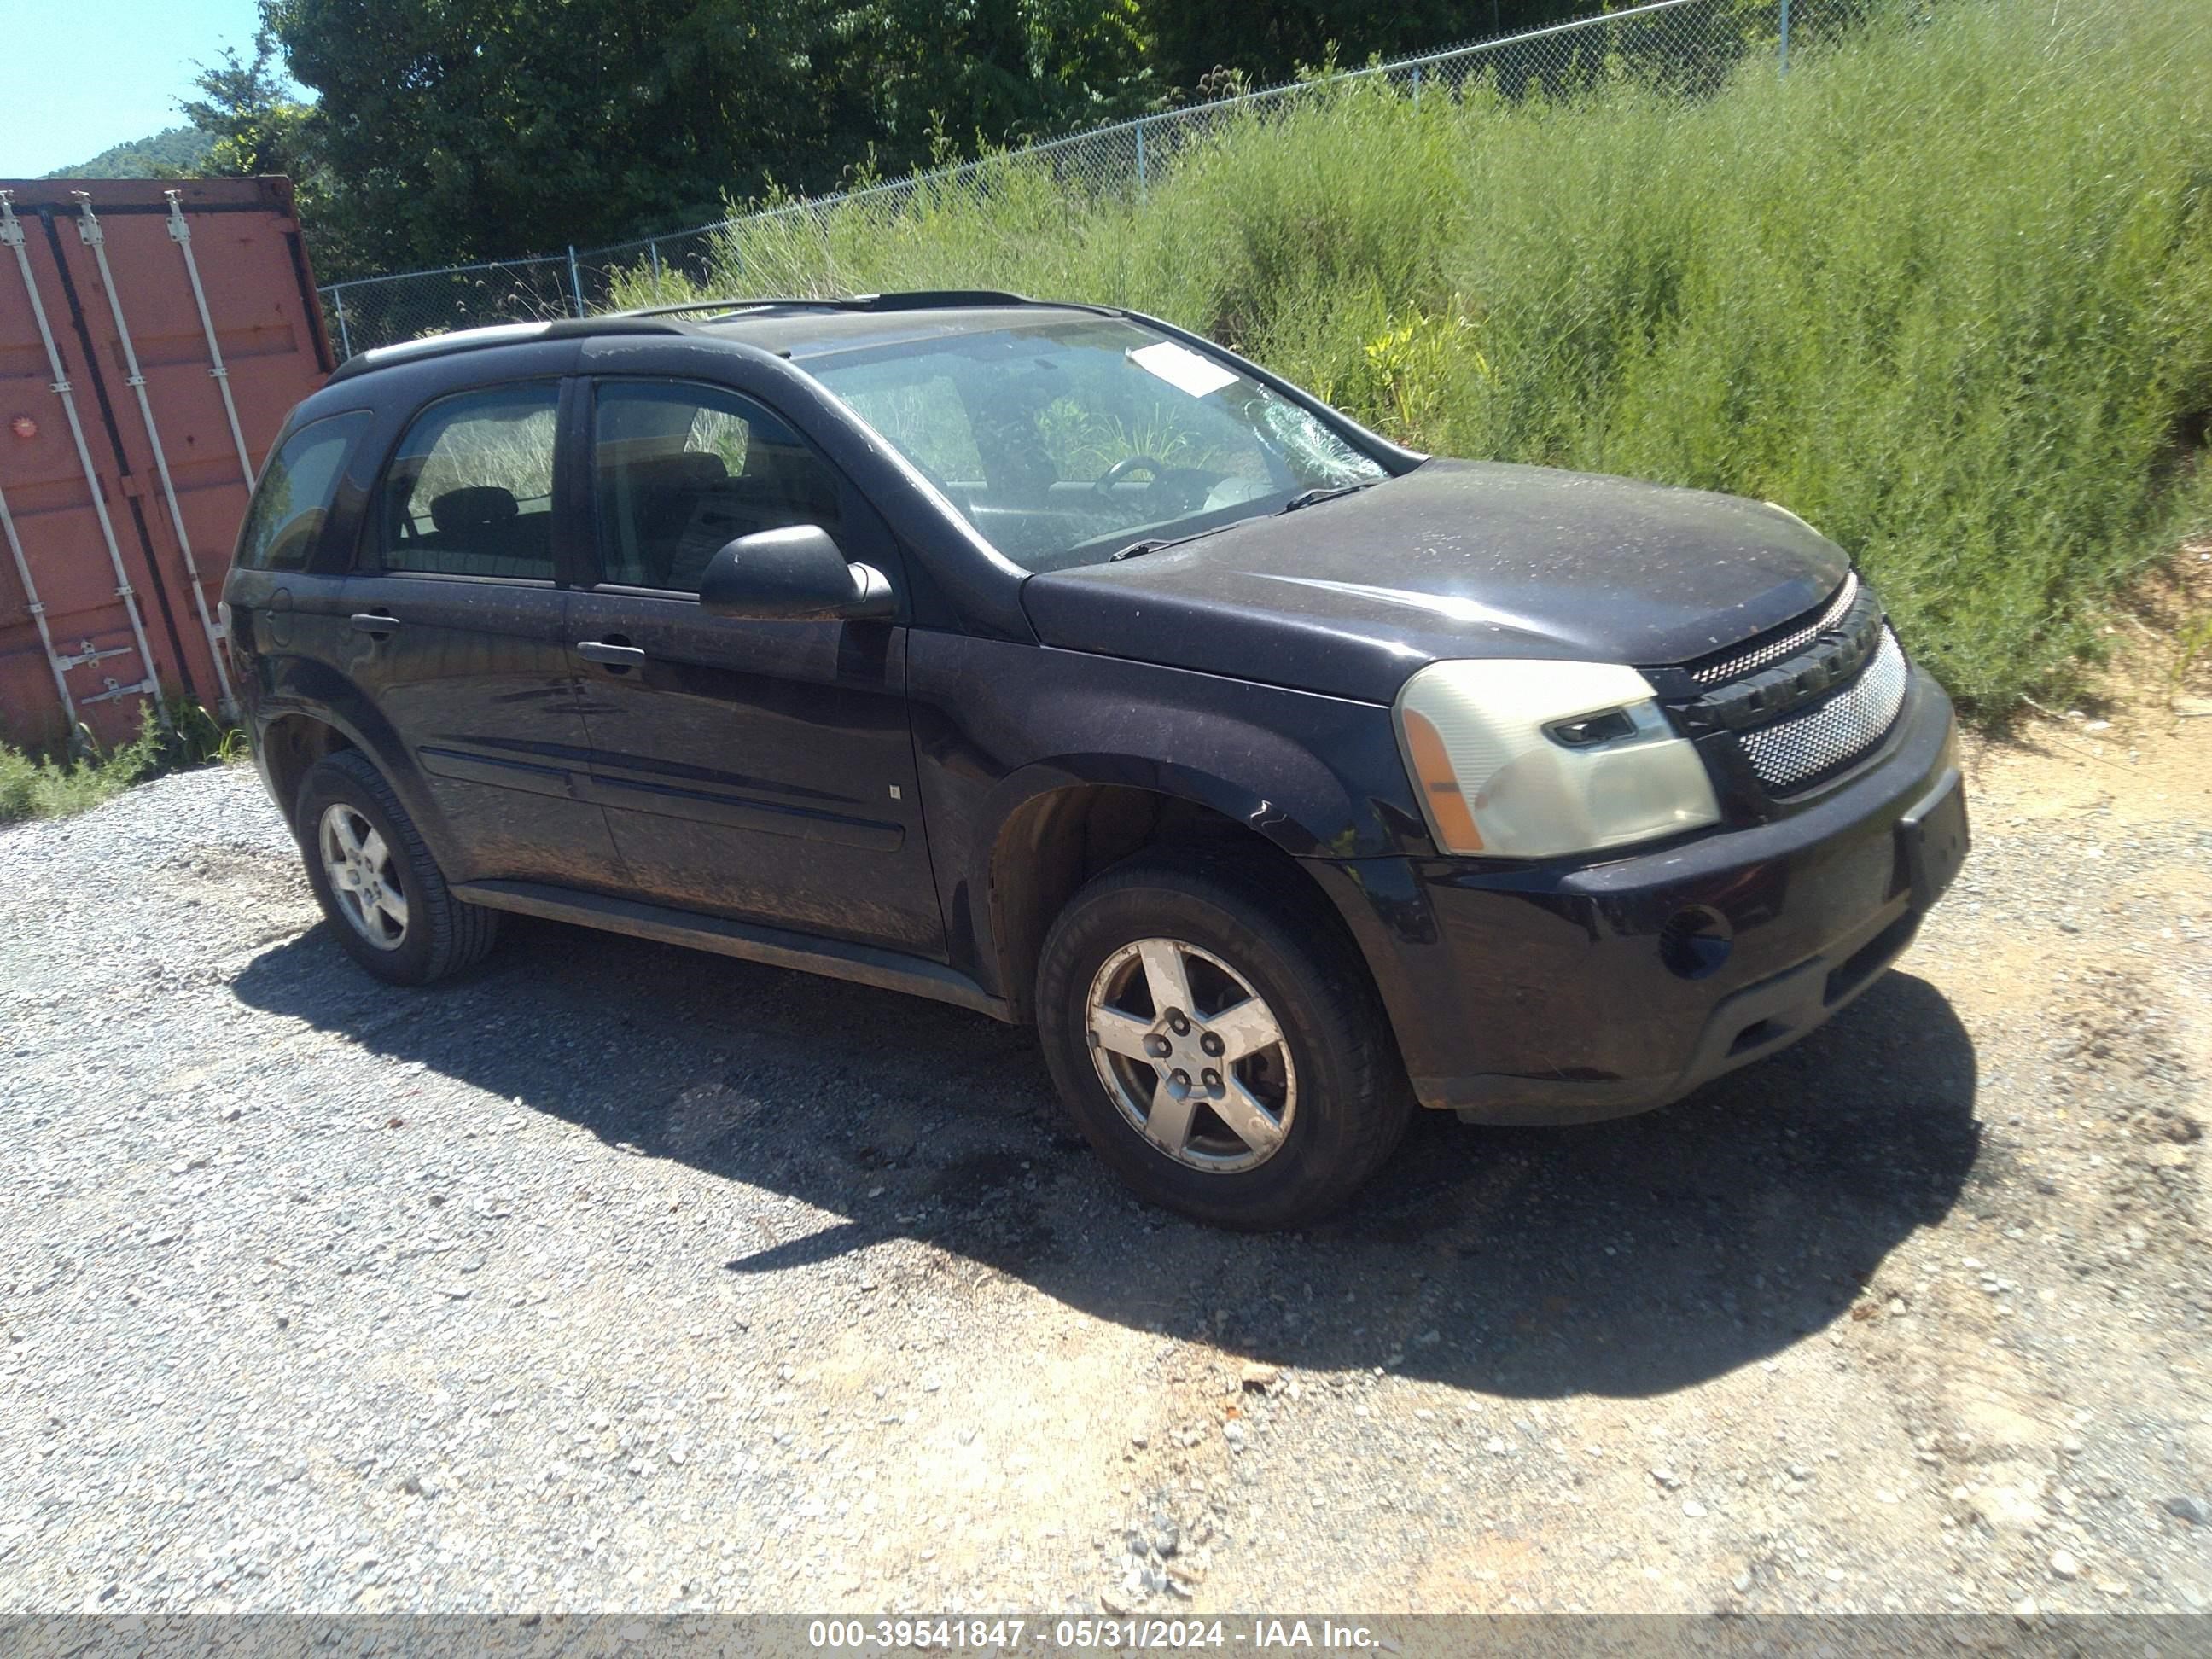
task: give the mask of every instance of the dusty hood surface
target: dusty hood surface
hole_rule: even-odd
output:
[[[1437,459],[1370,489],[1282,516],[1249,520],[1186,545],[1114,563],[1036,575],[1022,589],[1026,611],[1046,644],[1382,702],[1426,662],[1454,657],[1544,657],[1656,665],[1684,662],[1762,632],[1812,609],[1832,593],[1848,569],[1844,551],[1785,513],[1745,499],[1559,470]]]

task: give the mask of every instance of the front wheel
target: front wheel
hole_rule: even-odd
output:
[[[1081,890],[1053,927],[1040,963],[1036,1000],[1041,1037],[1055,1082],[1083,1133],[1119,1176],[1145,1199],[1212,1224],[1255,1231],[1304,1224],[1342,1204],[1388,1158],[1405,1128],[1412,1103],[1381,1011],[1356,952],[1317,896],[1284,891],[1232,860],[1197,853],[1180,859],[1148,854],[1103,874]]]

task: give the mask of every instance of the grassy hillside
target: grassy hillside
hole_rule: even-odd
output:
[[[1134,305],[1211,332],[1421,447],[1645,476],[1783,501],[1855,550],[1881,586],[1911,641],[1969,704],[1997,714],[2092,646],[2101,601],[2166,543],[2179,514],[2212,520],[2212,485],[2181,462],[2212,407],[2212,11],[2193,0],[1962,0],[1882,21],[1842,43],[1800,52],[1786,80],[1765,58],[1745,63],[1715,95],[1685,101],[1621,79],[1571,100],[1515,102],[1483,89],[1419,103],[1374,84],[1316,92],[1292,113],[1231,121],[1156,177],[1146,201],[1075,199],[1017,161],[997,168],[986,191],[964,191],[896,214],[864,204],[748,232],[712,285],[715,292],[824,292],[981,284]]]
[[[149,137],[116,145],[82,163],[59,169],[45,176],[52,178],[130,178],[155,176],[189,176],[204,158],[215,141],[208,133],[188,125],[166,130]]]

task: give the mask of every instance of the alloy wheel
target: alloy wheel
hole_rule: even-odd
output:
[[[1297,1103],[1297,1074],[1279,1019],[1247,980],[1220,957],[1184,941],[1157,937],[1132,942],[1109,955],[1093,977],[1085,1005],[1089,1045],[1097,1073],[1124,1119],[1154,1147],[1179,1164],[1206,1173],[1231,1174],[1257,1167],[1279,1149],[1290,1132]]]
[[[410,908],[390,851],[381,834],[356,807],[339,802],[325,809],[318,826],[319,851],[337,909],[362,938],[381,951],[397,950],[405,939]]]

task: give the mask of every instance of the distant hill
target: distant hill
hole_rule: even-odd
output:
[[[189,174],[198,167],[213,145],[211,136],[195,127],[181,125],[146,138],[118,144],[77,165],[59,168],[45,176],[51,178],[118,178]]]

